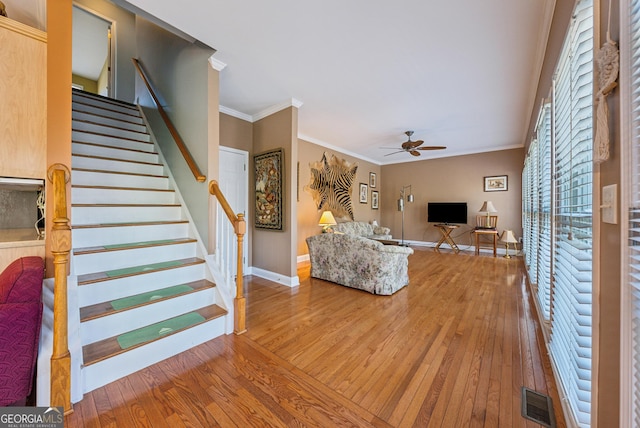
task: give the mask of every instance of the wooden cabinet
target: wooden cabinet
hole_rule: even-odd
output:
[[[0,177],[9,177],[45,180],[46,176],[47,148],[47,89],[46,85],[47,67],[47,33],[0,15],[0,53],[1,57],[0,62]],[[44,257],[44,240],[37,240],[35,230],[32,234],[22,230],[0,230],[0,271],[16,258],[29,255],[36,255]],[[14,215],[4,211],[2,215]]]

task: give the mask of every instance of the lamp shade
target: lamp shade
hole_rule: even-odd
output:
[[[514,235],[513,231],[511,230],[504,230],[501,239],[502,242],[510,244],[514,244],[518,243],[518,241]]]
[[[324,211],[322,214],[320,219],[318,225],[323,227],[328,226],[336,225],[337,223],[331,211]]]
[[[479,212],[490,213],[496,213],[497,211],[493,205],[491,201],[484,201],[483,205],[482,206],[479,211]]]

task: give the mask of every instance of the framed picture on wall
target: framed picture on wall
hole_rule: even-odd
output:
[[[502,175],[500,176],[488,176],[484,177],[484,192],[503,191],[508,191],[508,175]]]
[[[368,185],[365,183],[360,183],[359,188],[359,202],[362,203],[368,203]]]
[[[371,191],[371,201],[372,209],[377,210],[379,207],[379,192],[377,191]]]
[[[274,150],[254,155],[255,175],[255,227],[260,229],[283,230],[283,169],[282,171],[284,149],[280,148]]]
[[[369,186],[372,188],[376,188],[376,184],[377,178],[376,173],[372,172],[370,172],[369,177]]]

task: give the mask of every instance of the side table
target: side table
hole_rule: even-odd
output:
[[[460,250],[450,235],[452,231],[458,228],[458,225],[444,224],[435,224],[434,226],[439,229],[442,236],[434,248],[439,251],[441,245],[445,242],[449,244],[456,254],[460,251]]]

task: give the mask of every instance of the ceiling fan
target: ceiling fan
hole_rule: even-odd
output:
[[[447,148],[444,146],[427,146],[419,147],[425,142],[422,140],[411,141],[411,137],[415,131],[407,131],[404,133],[408,136],[408,140],[402,144],[400,149],[396,151],[385,155],[386,156],[392,155],[398,153],[407,152],[414,156],[420,156],[420,152],[417,150],[441,150]],[[396,149],[395,147],[391,149]]]

